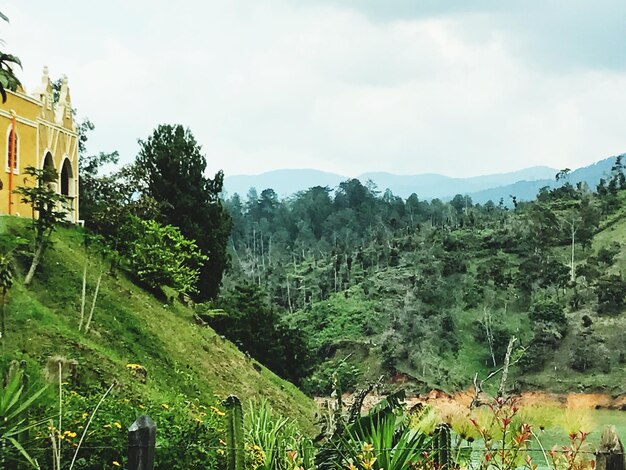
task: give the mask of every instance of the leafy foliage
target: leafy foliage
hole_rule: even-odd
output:
[[[132,216],[122,230],[129,233],[127,246],[128,262],[131,270],[141,282],[154,289],[164,286],[169,286],[181,293],[188,293],[195,292],[200,268],[207,258],[201,254],[194,242],[185,238],[176,227],[170,225],[164,226],[152,220],[145,221]]]

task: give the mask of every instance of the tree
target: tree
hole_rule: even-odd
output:
[[[7,99],[7,95],[6,90],[16,91],[21,84],[13,70],[16,65],[21,68],[21,62],[19,58],[13,55],[0,51],[0,95],[2,98],[2,103],[5,103]],[[9,18],[0,12],[0,19],[8,22]]]
[[[626,177],[624,174],[624,166],[622,162],[622,155],[616,156],[615,162],[611,170],[611,178],[608,187],[609,191],[614,193],[621,189],[626,189]]]
[[[107,207],[111,202],[108,196],[111,191],[111,186],[116,180],[110,176],[104,176],[100,174],[102,166],[109,164],[117,164],[119,160],[119,155],[117,151],[110,153],[104,153],[102,152],[97,155],[86,156],[81,153],[79,157],[79,170],[80,218],[85,221],[87,226],[92,226],[95,221]]]
[[[552,323],[560,328],[563,334],[567,325],[567,321],[563,307],[557,300],[549,299],[537,299],[530,307],[529,317],[533,322]]]
[[[532,354],[525,355],[521,362],[522,366],[527,370],[538,370],[544,363],[548,355],[556,348],[563,337],[567,329],[567,320],[565,316],[563,306],[558,302],[549,298],[543,299],[536,299],[530,307],[529,317],[533,322]]]
[[[25,175],[35,178],[35,185],[31,187],[26,185],[17,188],[14,192],[21,196],[21,201],[32,206],[32,216],[34,232],[33,258],[28,272],[24,280],[24,285],[27,286],[31,283],[37,267],[43,257],[44,253],[50,242],[50,236],[59,223],[65,220],[66,212],[63,208],[67,202],[64,196],[57,193],[53,187],[58,178],[57,172],[53,169],[48,168],[38,169],[28,165],[25,170]]]
[[[307,338],[302,331],[291,327],[281,319],[280,315],[269,302],[263,289],[252,283],[244,283],[238,285],[231,291],[222,296],[219,305],[229,314],[225,316],[219,316],[209,319],[212,326],[219,332],[227,337],[250,355],[281,376],[291,380],[297,382],[309,372],[311,359]]]
[[[598,279],[595,291],[598,301],[598,313],[616,313],[622,310],[626,305],[626,281],[624,281],[620,275],[614,274],[608,274]]]
[[[159,203],[157,220],[162,223],[177,226],[185,237],[195,241],[203,254],[208,257],[200,272],[198,290],[200,299],[214,298],[218,293],[223,273],[230,261],[226,249],[232,225],[231,218],[223,207],[219,197],[223,184],[223,174],[220,170],[213,179],[205,178],[206,160],[190,129],[184,129],[182,125],[160,125],[146,141],[139,140],[140,148],[135,164],[142,179],[143,187],[138,190]]]
[[[569,176],[571,172],[571,169],[567,168],[561,170],[556,174],[555,179],[557,182],[564,179],[567,180],[569,179]]]

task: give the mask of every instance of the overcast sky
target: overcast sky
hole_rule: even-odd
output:
[[[368,171],[385,171],[402,174],[432,172],[458,176],[508,171],[535,165],[575,168],[626,151],[626,4],[623,0],[457,1],[429,0],[269,0],[177,1],[147,0],[105,1],[61,0],[0,2],[0,10],[10,17],[10,24],[0,24],[0,37],[6,41],[5,49],[18,55],[25,66],[21,76],[28,92],[38,85],[44,63],[53,77],[68,74],[73,104],[81,117],[88,117],[97,125],[88,144],[90,152],[118,150],[124,162],[132,161],[138,150],[137,138],[146,138],[159,123],[180,123],[190,127],[206,154],[210,173],[222,168],[227,175],[252,174],[279,168],[314,168],[352,176]]]

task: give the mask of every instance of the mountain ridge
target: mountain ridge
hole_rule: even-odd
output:
[[[381,191],[390,190],[394,195],[407,198],[414,193],[422,200],[440,199],[447,200],[458,194],[470,196],[475,203],[484,203],[490,200],[497,202],[501,199],[510,206],[510,195],[521,201],[533,199],[541,188],[546,186],[552,188],[562,183],[556,182],[555,177],[558,170],[547,166],[533,166],[510,172],[496,173],[464,178],[452,177],[436,173],[428,173],[404,175],[387,172],[367,172],[355,177],[364,183],[371,180]],[[287,197],[313,186],[327,186],[333,189],[350,178],[339,174],[312,169],[278,169],[255,175],[235,175],[224,178],[225,195],[230,196],[236,193],[244,197],[252,187],[259,192],[270,187],[281,197]],[[574,184],[582,182],[594,187],[599,183],[600,178],[608,176],[616,157],[609,157],[572,171],[566,180]]]

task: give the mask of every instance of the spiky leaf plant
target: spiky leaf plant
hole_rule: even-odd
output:
[[[39,402],[47,387],[30,390],[26,388],[24,370],[16,367],[11,370],[6,378],[5,384],[0,391],[0,447],[2,454],[0,458],[3,463],[10,464],[9,460],[15,459],[15,451],[33,468],[39,468],[37,463],[24,448],[19,441],[20,435],[43,422],[29,422],[28,411]]]

